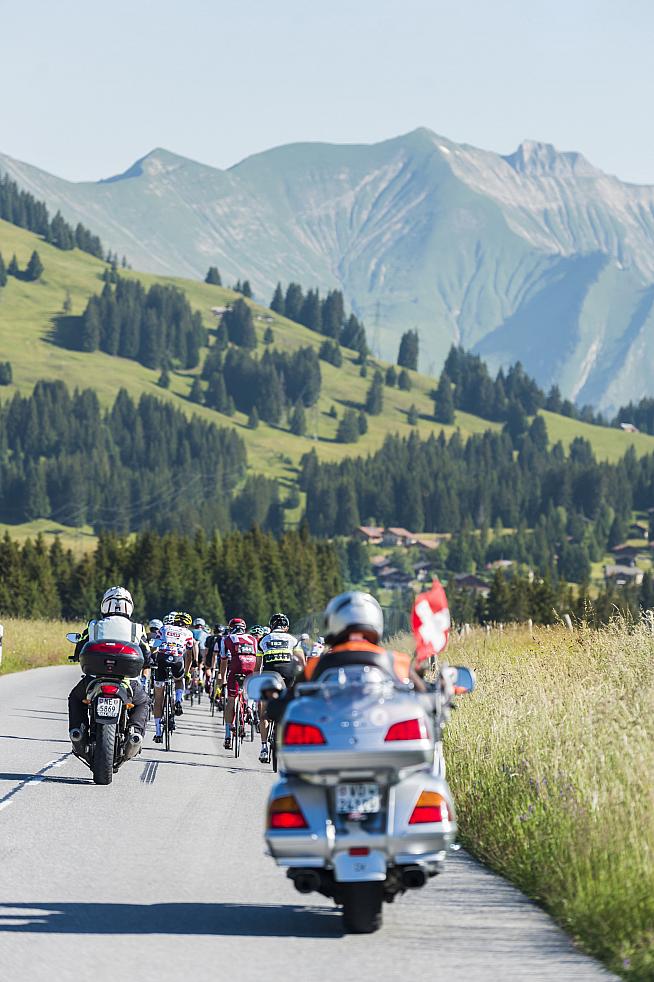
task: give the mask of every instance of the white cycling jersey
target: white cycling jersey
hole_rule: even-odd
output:
[[[163,651],[181,658],[186,651],[194,648],[194,638],[192,632],[187,628],[166,624],[159,631],[153,643],[153,647],[157,650]]]
[[[299,645],[298,639],[294,636],[287,632],[279,631],[273,631],[259,639],[259,650],[263,657],[262,660],[264,666],[273,665],[276,663],[291,663],[293,652]]]

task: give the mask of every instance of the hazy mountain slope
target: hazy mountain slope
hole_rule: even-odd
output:
[[[304,285],[341,286],[348,301],[363,318],[381,355],[393,358],[401,331],[417,324],[421,332],[423,369],[436,371],[452,340],[477,348],[495,365],[520,358],[545,386],[557,381],[565,394],[608,408],[653,391],[643,356],[654,344],[651,315],[642,313],[654,275],[654,188],[629,185],[594,168],[580,154],[562,153],[545,144],[525,143],[507,157],[452,142],[423,129],[374,145],[294,144],[258,154],[224,172],[157,149],[117,177],[103,182],[72,184],[0,154],[0,168],[71,220],[80,220],[137,267],[156,272],[201,276],[216,262],[228,281],[248,275],[260,300],[267,301],[277,280],[297,279]]]

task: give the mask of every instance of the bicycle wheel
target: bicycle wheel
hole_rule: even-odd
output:
[[[235,758],[239,758],[240,751],[242,728],[242,720],[241,716],[242,708],[240,699],[238,696],[235,701],[235,709],[234,720],[232,730],[232,734],[234,754]]]
[[[170,735],[171,731],[170,727],[170,723],[172,711],[171,698],[171,685],[170,681],[167,681],[165,689],[164,700],[164,712],[162,721],[164,729],[165,739],[165,750],[170,751]]]
[[[269,746],[269,756],[273,771],[277,773],[277,765],[276,734],[276,726],[274,721],[270,723],[268,736]]]

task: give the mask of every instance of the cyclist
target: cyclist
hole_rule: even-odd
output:
[[[280,612],[272,615],[270,619],[270,632],[259,640],[259,656],[257,660],[257,670],[270,670],[278,672],[285,682],[288,689],[293,686],[299,667],[304,668],[306,661],[301,645],[297,638],[289,632],[290,625],[288,617]],[[268,763],[269,759],[268,733],[269,727],[266,711],[266,706],[263,701],[259,707],[260,721],[261,749],[259,759],[262,763]]]
[[[149,621],[146,636],[148,644],[152,645],[153,641],[157,638],[159,632],[163,626],[163,623],[160,619],[154,618]]]
[[[212,629],[212,633],[207,636],[204,660],[205,682],[205,691],[211,695],[211,679],[215,663],[219,662],[220,654],[220,648],[225,625],[219,624],[215,624]]]
[[[300,646],[304,655],[305,659],[308,658],[311,652],[312,645],[310,637],[308,633],[302,633],[300,636]]]
[[[194,639],[190,630],[192,619],[189,613],[181,612],[171,612],[164,619],[163,625],[154,643],[155,669],[154,677],[155,697],[154,711],[155,731],[154,742],[159,744],[163,741],[161,722],[161,715],[163,704],[164,688],[168,667],[172,668],[172,674],[175,681],[175,716],[183,715],[182,699],[184,692],[184,680],[185,660],[189,651],[193,654]]]
[[[143,625],[132,621],[134,605],[130,591],[120,586],[114,586],[105,591],[100,604],[101,617],[89,621],[76,645],[73,659],[78,661],[82,649],[88,641],[108,640],[129,642],[140,647],[146,665],[150,665],[150,650],[146,640],[146,634]],[[69,733],[71,741],[76,748],[83,744],[84,737],[88,729],[88,708],[84,701],[90,676],[84,675],[71,691],[68,698],[69,722]],[[147,698],[141,685],[132,685],[133,706],[129,713],[130,728],[143,738],[148,715]]]
[[[201,665],[204,660],[206,653],[206,645],[209,634],[205,620],[200,617],[196,617],[193,622],[192,632],[195,640],[198,646],[198,659]]]
[[[323,636],[319,636],[316,641],[312,646],[309,656],[308,655],[307,660],[315,658],[319,658],[323,653],[325,649],[325,640]]]
[[[231,729],[234,719],[234,712],[235,700],[241,688],[237,676],[243,676],[251,674],[255,671],[257,664],[257,639],[247,632],[246,622],[241,618],[231,618],[228,626],[229,632],[222,640],[220,652],[221,661],[219,682],[227,687],[227,697],[225,707],[225,733],[224,748],[229,751],[232,747],[231,736]]]

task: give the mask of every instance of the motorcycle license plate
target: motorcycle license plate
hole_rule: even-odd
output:
[[[349,783],[336,785],[336,806],[338,814],[348,814],[352,813],[365,814],[378,813],[381,807],[380,790],[378,783]]]
[[[96,702],[96,714],[100,717],[114,717],[119,715],[121,700],[118,698],[112,698],[100,697]]]

